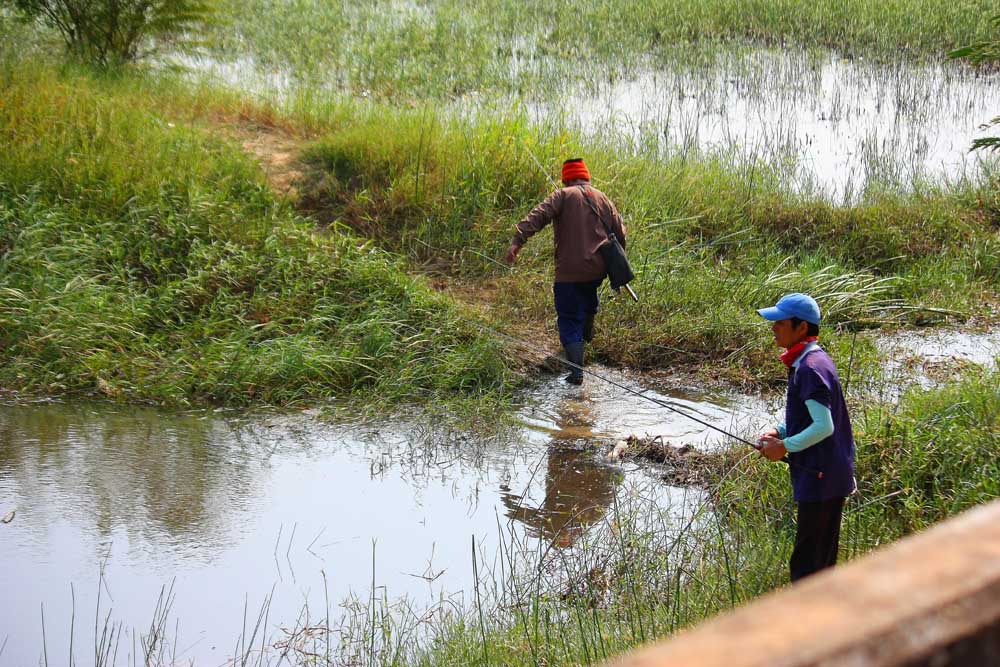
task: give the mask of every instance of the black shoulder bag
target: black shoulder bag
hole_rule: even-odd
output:
[[[608,242],[600,246],[599,250],[604,259],[611,288],[618,293],[623,286],[637,303],[639,298],[628,285],[635,277],[624,250],[612,229],[600,214],[585,186],[579,185],[582,194],[588,205],[601,222],[608,237]]]

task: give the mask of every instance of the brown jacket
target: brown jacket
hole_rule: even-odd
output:
[[[621,216],[608,197],[585,181],[580,181],[555,191],[536,207],[517,225],[512,245],[522,246],[528,238],[546,226],[549,222],[553,222],[556,266],[555,273],[555,282],[586,282],[599,279],[606,275],[605,263],[598,249],[609,240],[604,226],[584,199],[582,188],[591,196],[591,200],[624,248],[626,241],[626,235]]]

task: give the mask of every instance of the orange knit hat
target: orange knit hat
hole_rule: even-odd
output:
[[[562,166],[562,173],[561,177],[564,184],[577,179],[590,180],[591,176],[582,158],[573,158],[565,161]]]

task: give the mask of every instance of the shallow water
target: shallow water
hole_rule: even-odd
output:
[[[735,46],[712,46],[695,52],[680,49],[676,55],[632,72],[617,71],[615,63],[590,63],[585,69],[544,60],[511,61],[508,86],[505,90],[480,89],[455,101],[450,107],[459,116],[490,109],[505,114],[523,105],[536,125],[574,126],[589,135],[623,142],[636,150],[663,154],[716,153],[748,172],[756,165],[771,165],[783,185],[795,191],[823,195],[837,202],[853,202],[871,186],[907,190],[922,182],[954,181],[975,176],[982,168],[983,153],[968,153],[972,139],[996,133],[982,128],[1000,107],[1000,73],[978,73],[959,63],[874,63],[860,58],[847,60],[828,50],[754,48]],[[286,100],[296,91],[335,96],[352,90],[341,71],[318,72],[260,66],[250,56],[240,55],[228,60],[176,57],[179,63],[224,84],[273,99]],[[558,66],[562,68],[537,80],[538,71]],[[409,91],[398,91],[409,105]]]
[[[908,331],[880,338],[878,344],[880,355],[885,359],[884,376],[878,383],[882,400],[895,400],[906,388],[915,385],[926,389],[975,371],[975,366],[988,370],[996,370],[1000,361],[1000,331],[972,332],[936,329],[925,331]]]
[[[1000,331],[982,332],[978,333],[952,330],[935,330],[924,332],[908,332],[892,337],[889,347],[897,355],[907,355],[920,357],[931,363],[965,362],[980,365],[986,368],[996,368],[1000,353]]]
[[[0,607],[0,664],[35,664],[43,656],[42,625],[50,665],[68,661],[71,626],[76,659],[88,662],[106,619],[120,634],[119,663],[130,663],[133,641],[148,633],[162,591],[171,597],[165,627],[171,642],[165,655],[184,663],[223,664],[235,654],[238,636],[251,633],[257,615],[267,602],[267,636],[277,637],[307,609],[312,620],[330,614],[333,625],[350,613],[341,603],[374,595],[425,610],[445,600],[463,608],[475,589],[471,552],[475,540],[481,584],[497,569],[502,534],[526,550],[565,550],[612,515],[618,503],[641,498],[651,512],[680,513],[703,498],[701,492],[665,487],[649,469],[616,465],[581,445],[636,433],[653,433],[710,447],[721,440],[593,382],[581,391],[553,378],[535,387],[520,418],[522,424],[500,434],[482,435],[404,418],[366,425],[331,425],[312,413],[169,412],[102,405],[50,403],[0,406],[0,515],[16,510],[14,521],[0,526],[3,561],[0,582],[5,604]],[[659,395],[726,426],[764,418],[753,399]]]
[[[871,184],[906,189],[919,180],[953,180],[977,172],[980,156],[968,152],[973,139],[991,134],[979,128],[1000,109],[1000,75],[977,73],[957,63],[919,64],[878,64],[859,59],[846,60],[829,51],[806,51],[794,49],[717,49],[708,63],[650,68],[628,77],[581,76],[575,90],[554,100],[539,100],[530,106],[537,123],[553,117],[569,119],[591,135],[603,136],[611,129],[640,146],[654,146],[667,153],[720,152],[741,165],[763,161],[775,166],[784,184],[796,190],[824,194],[837,200],[852,200]]]

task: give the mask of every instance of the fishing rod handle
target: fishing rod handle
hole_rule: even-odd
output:
[[[823,479],[824,473],[821,471],[816,470],[798,463],[792,462],[787,455],[780,459],[780,461],[785,463],[790,466],[794,466],[799,468],[806,472],[816,476],[819,479]]]

